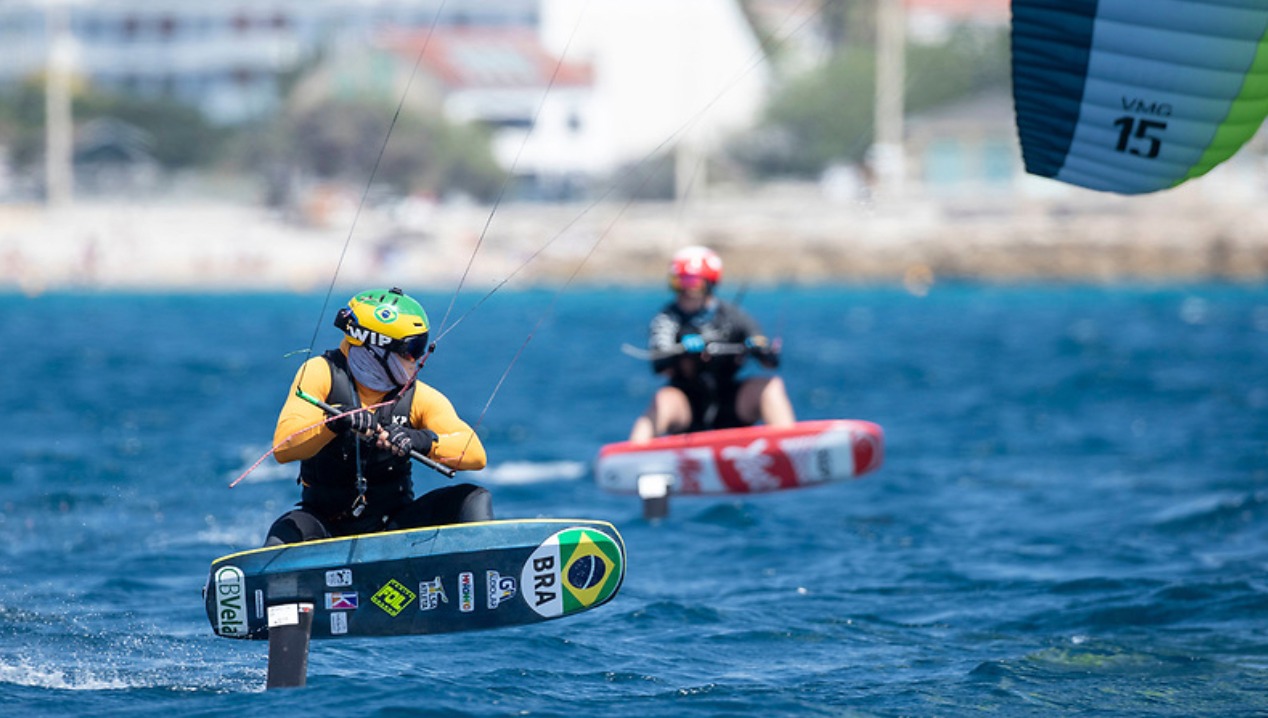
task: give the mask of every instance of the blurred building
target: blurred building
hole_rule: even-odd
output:
[[[738,0],[542,0],[541,33],[543,44],[554,53],[591,64],[594,69],[595,132],[604,139],[598,161],[610,167],[641,161],[654,153],[675,151],[679,161],[689,163],[717,148],[734,132],[751,126],[767,101],[772,75],[768,58]]]
[[[906,0],[908,33],[914,42],[940,42],[958,27],[969,26],[981,28],[1006,28],[1010,21],[1010,0]]]
[[[413,31],[387,31],[366,42],[347,43],[334,50],[316,67],[299,80],[290,100],[298,107],[312,106],[327,100],[368,101],[389,107],[403,101],[406,108],[420,114],[440,115],[455,123],[476,123],[491,130],[495,160],[518,178],[521,189],[532,197],[559,198],[575,195],[587,177],[603,171],[601,138],[596,131],[592,65],[564,60],[545,50],[534,27],[448,27]]]
[[[229,125],[262,116],[278,108],[287,78],[339,37],[365,36],[385,27],[532,25],[537,19],[537,0],[239,0],[201,3],[184,0],[10,0],[0,5],[0,87],[29,80],[42,74],[51,44],[51,13],[66,12],[73,41],[75,72],[80,79],[102,90],[171,98],[196,106],[211,120]]]
[[[929,195],[944,197],[1005,197],[1025,178],[1015,126],[1011,92],[1002,90],[972,96],[929,112],[907,117],[904,144],[907,169],[911,183]]]
[[[293,101],[308,105],[326,98],[371,98],[443,115],[452,122],[476,123],[492,129],[495,158],[535,197],[574,198],[586,181],[663,153],[701,173],[699,158],[720,147],[730,133],[750,126],[766,99],[770,79],[767,61],[745,17],[734,0],[542,0],[540,19],[531,25],[455,26],[380,32],[371,39],[339,44],[314,70],[298,80]]]
[[[308,97],[337,95],[354,87],[441,111],[450,121],[483,123],[494,130],[494,153],[504,167],[541,184],[569,184],[663,152],[696,159],[720,145],[730,131],[747,127],[765,101],[769,79],[765,56],[737,0],[234,0],[202,4],[189,0],[12,0],[0,6],[0,87],[39,78],[47,65],[56,12],[65,13],[73,52],[72,70],[78,80],[100,90],[177,100],[195,106],[214,122],[231,126],[276,112],[298,82]],[[416,97],[404,95],[417,66],[420,73]]]

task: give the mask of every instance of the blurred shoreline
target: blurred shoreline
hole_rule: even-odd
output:
[[[311,291],[326,288],[337,274],[337,285],[397,284],[423,290],[495,286],[591,286],[660,284],[668,256],[678,245],[708,244],[723,254],[729,277],[753,284],[902,284],[917,293],[942,280],[1120,282],[1262,281],[1268,277],[1268,205],[1254,198],[1214,198],[1191,185],[1135,198],[1084,192],[1052,198],[944,199],[833,202],[816,192],[774,188],[752,196],[656,203],[444,205],[423,202],[358,210],[352,201],[287,215],[258,206],[203,200],[109,203],[84,201],[62,208],[0,205],[0,289],[31,294],[75,289],[161,291]]]

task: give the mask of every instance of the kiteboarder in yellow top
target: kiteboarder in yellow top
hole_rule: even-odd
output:
[[[346,335],[338,348],[308,360],[297,373],[277,423],[274,440],[278,462],[300,461],[299,483],[303,486],[299,507],[278,518],[269,529],[265,546],[363,533],[493,519],[490,493],[470,483],[447,486],[414,498],[411,451],[454,470],[480,470],[486,465],[485,449],[473,429],[458,416],[447,397],[415,378],[428,349],[429,323],[421,304],[398,289],[374,289],[355,295],[336,315],[335,323]],[[323,425],[328,415],[316,400],[345,414]]]
[[[746,357],[753,356],[764,366],[773,370],[779,364],[779,347],[766,339],[757,323],[739,307],[714,297],[714,289],[722,277],[722,259],[708,247],[690,246],[675,253],[669,266],[669,283],[676,297],[650,321],[648,346],[654,372],[665,375],[670,382],[656,392],[644,414],[635,421],[629,440],[640,444],[660,435],[753,425],[759,420],[775,427],[795,424],[795,415],[780,376],[754,376],[741,381],[736,377]]]

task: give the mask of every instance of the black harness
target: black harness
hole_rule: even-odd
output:
[[[298,481],[303,485],[301,507],[335,523],[356,520],[368,508],[367,519],[381,519],[413,499],[410,457],[400,456],[361,441],[352,432],[338,436],[312,457],[301,462]],[[336,349],[322,354],[331,370],[331,390],[325,401],[340,410],[361,406],[356,387],[344,354]],[[408,425],[415,387],[412,381],[391,403],[376,410],[380,420],[390,417],[392,423]]]
[[[741,365],[740,361],[720,357],[705,363],[699,356],[678,355],[652,361],[652,370],[657,373],[671,368],[670,385],[685,393],[691,409],[692,423],[682,432],[691,432],[745,426],[736,413],[735,403],[739,387],[737,376]],[[687,334],[700,334],[706,342],[741,343],[755,330],[747,316],[732,304],[720,301],[688,315],[673,301],[662,308],[662,314],[670,318],[676,326],[673,342],[680,342]],[[688,375],[679,371],[682,362],[692,362],[692,370]]]

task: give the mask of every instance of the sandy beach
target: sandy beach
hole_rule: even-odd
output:
[[[26,205],[0,205],[0,287],[32,294],[69,289],[169,291],[309,291],[336,284],[397,283],[436,290],[464,286],[659,283],[671,249],[687,243],[709,244],[723,254],[730,276],[754,283],[903,283],[916,292],[942,280],[1199,281],[1218,279],[1261,281],[1268,277],[1268,205],[1251,197],[1191,185],[1138,198],[1082,192],[1047,198],[908,199],[887,202],[833,201],[806,189],[769,188],[761,193],[679,203],[425,205],[356,209],[355,203],[290,217],[258,206],[201,200],[112,203],[83,201],[61,208]]]

